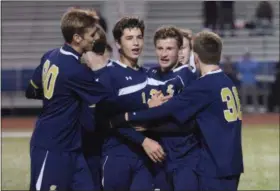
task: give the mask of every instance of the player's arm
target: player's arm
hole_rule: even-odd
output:
[[[79,97],[87,103],[89,108],[94,108],[96,104],[102,100],[107,98],[111,96],[112,94],[110,84],[105,82],[100,82],[96,77],[95,73],[89,69],[84,66],[82,66],[84,67],[79,69],[81,70],[72,75],[67,79],[66,86]]]
[[[42,78],[43,64],[41,63],[34,71],[34,72],[26,90],[25,93],[26,98],[31,99],[43,99],[43,95]],[[42,59],[43,61],[43,58]]]
[[[93,132],[95,129],[95,112],[96,108],[92,108],[88,107],[88,106],[85,102],[84,104],[83,102],[82,107],[80,114],[80,123],[81,123],[83,128],[88,132]]]
[[[54,51],[53,49],[48,51],[41,57],[40,64],[34,71],[34,72],[26,90],[25,94],[26,98],[31,99],[43,99],[43,79],[45,74],[47,74],[44,72],[48,70],[50,66],[50,62],[48,59],[49,55]]]
[[[134,122],[147,122],[153,120],[158,120],[165,117],[170,116],[174,117],[179,123],[183,124],[188,120],[195,114],[200,111],[200,110],[211,102],[209,91],[206,87],[200,87],[198,82],[188,87],[179,95],[174,97],[165,103],[160,106],[152,108],[147,110],[135,112],[131,112],[127,113],[127,121]]]
[[[111,92],[112,92],[110,96],[100,102],[98,108],[99,106],[101,112],[106,115],[110,116],[119,111],[126,111],[125,107],[130,105],[130,102],[133,103],[133,100],[124,100],[122,96],[117,96],[117,94],[114,86],[114,82],[112,82],[111,72],[114,72],[109,68],[111,67],[106,67],[94,72],[97,77],[101,83],[106,84],[107,88],[110,88]],[[135,129],[127,128],[120,128],[116,130],[119,134],[120,135],[129,140],[137,144],[141,145],[146,137],[141,133],[134,130]]]
[[[143,143],[146,137],[140,132],[137,132],[135,129],[131,128],[118,128],[117,130],[118,134],[127,139],[141,146]]]
[[[167,117],[161,120],[156,120],[146,125],[145,124],[145,129],[149,131],[158,132],[181,132],[183,133],[188,132],[197,127],[197,124],[195,120],[189,120],[186,122],[182,124],[181,124],[171,117]]]
[[[37,99],[42,100],[43,98],[43,89],[40,88],[31,80],[25,92],[25,97],[29,99]]]

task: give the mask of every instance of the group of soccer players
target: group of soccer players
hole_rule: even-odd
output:
[[[154,43],[158,66],[147,70],[137,64],[143,48],[145,26],[143,21],[134,17],[123,17],[115,25],[112,32],[120,55],[119,60],[110,60],[106,54],[106,39],[105,34],[98,24],[98,19],[87,10],[70,9],[62,16],[61,29],[65,42],[64,46],[49,51],[42,56],[40,65],[36,68],[26,92],[26,97],[30,99],[40,99],[43,103],[43,109],[37,120],[30,144],[31,172],[30,190],[179,190],[237,190],[240,175],[243,171],[241,140],[241,110],[237,91],[234,85],[218,66],[222,49],[222,42],[218,35],[211,32],[202,31],[192,39],[190,32],[173,26],[161,27],[154,33]]]

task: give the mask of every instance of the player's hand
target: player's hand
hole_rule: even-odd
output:
[[[165,156],[164,150],[163,149],[159,143],[149,138],[145,138],[142,144],[144,150],[151,160],[156,163],[158,162],[162,162],[164,160]]]
[[[172,97],[171,95],[163,96],[163,94],[159,94],[158,96],[154,95],[156,96],[152,96],[152,98],[148,100],[148,104],[149,108],[151,108],[156,107],[161,105],[167,101]]]
[[[83,54],[83,59],[88,67],[92,69],[94,71],[96,71],[106,66],[107,62],[108,62],[108,58],[107,57],[103,55],[97,54],[91,51],[89,51]]]

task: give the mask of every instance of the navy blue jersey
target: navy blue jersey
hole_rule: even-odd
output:
[[[195,75],[189,70],[187,65],[179,65],[179,66],[171,70],[166,72],[162,72],[160,68],[160,67],[151,68],[148,72],[148,77],[158,81],[163,82],[161,86],[156,86],[153,88],[158,89],[160,88],[161,92],[165,95],[172,95],[170,96],[176,95],[182,91],[185,86],[189,85],[192,81],[196,79],[196,75]],[[152,84],[151,87],[153,87]]]
[[[113,61],[108,64],[106,68],[102,69],[99,80],[104,84],[108,83],[113,89],[112,91],[114,92],[117,98],[118,105],[114,105],[110,104],[106,106],[102,105],[98,111],[104,113],[108,116],[106,121],[109,121],[109,118],[113,116],[122,112],[127,112],[131,111],[147,109],[148,107],[147,103],[148,99],[148,96],[153,88],[165,85],[167,82],[158,81],[154,79],[147,77],[147,70],[141,67],[135,70],[123,64],[118,61]],[[103,147],[104,155],[110,153],[114,153],[118,155],[130,155],[134,156],[143,154],[141,145],[145,137],[145,133],[138,132],[133,129],[128,128],[124,127],[125,128],[112,129],[108,133]]]
[[[147,104],[143,101],[143,97],[142,95],[147,85],[147,81],[146,70],[140,67],[137,71],[123,64],[118,61],[111,61],[106,67],[97,72],[100,74],[98,80],[105,84],[110,84],[114,93],[118,98],[117,102],[121,104],[117,105],[107,104],[102,103],[97,105],[97,112],[99,116],[98,125],[109,126],[109,118],[121,112],[137,110],[147,108]],[[103,154],[106,155],[110,154],[135,156],[142,153],[141,143],[142,143],[145,137],[141,132],[137,132],[133,129],[125,128],[120,128],[118,129],[110,129],[105,132],[105,138],[103,146]],[[101,112],[104,115],[100,116]]]
[[[191,118],[195,117],[198,123],[202,136],[201,140],[205,149],[206,156],[204,156],[212,167],[211,172],[206,172],[210,175],[223,177],[243,173],[243,162],[241,140],[241,125],[242,127],[240,103],[237,90],[232,81],[221,70],[209,73],[208,74],[193,82],[188,86],[184,90],[181,94],[172,98],[161,106],[144,111],[134,112],[129,113],[129,121],[144,121],[172,115],[179,123],[184,123]],[[205,170],[207,169],[201,169],[201,171]]]
[[[100,82],[96,81],[94,73],[88,68],[80,63],[80,55],[68,45],[64,45],[63,47],[48,52],[42,57],[40,65],[36,68],[32,78],[31,83],[34,89],[42,90],[43,94],[43,109],[36,123],[36,127],[31,138],[31,146],[35,146],[47,149],[48,150],[57,150],[70,151],[82,148],[81,147],[81,125],[79,119],[84,101],[90,107],[95,107],[95,104],[109,96],[110,92]],[[30,95],[26,97],[33,97]]]
[[[195,133],[191,133],[177,132],[176,133],[166,132],[162,133],[158,132],[153,133],[160,138],[162,145],[163,143],[164,148],[167,152],[167,156],[168,168],[173,168],[174,164],[176,166],[180,161],[184,162],[184,157],[186,157],[187,153],[198,144]],[[180,65],[174,69],[167,72],[162,72],[160,67],[153,68],[149,70],[148,75],[151,78],[161,81],[166,81],[167,83],[163,86],[159,86],[154,88],[160,88],[161,92],[165,95],[169,95],[174,96],[181,92],[181,91],[193,81],[196,80],[196,75],[192,73],[189,69],[187,65]],[[172,126],[169,128],[173,128]]]

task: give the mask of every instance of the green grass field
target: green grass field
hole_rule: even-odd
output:
[[[278,125],[269,125],[265,126],[243,127],[243,149],[245,172],[241,177],[239,188],[239,190],[279,190],[279,129]],[[2,190],[27,190],[29,182],[29,138],[2,138]]]

